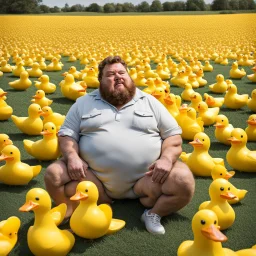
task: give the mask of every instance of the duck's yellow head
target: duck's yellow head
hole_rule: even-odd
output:
[[[46,122],[48,123],[45,123],[43,127],[43,131],[40,134],[44,136],[49,136],[56,135],[56,133],[57,133],[55,124],[51,122]]]
[[[42,111],[41,115],[45,117],[49,116],[49,115],[53,114],[53,112],[52,108],[48,106],[44,106],[42,109]]]
[[[187,116],[194,120],[196,120],[196,116],[197,114],[195,109],[191,107],[190,106],[187,110]]]
[[[198,104],[198,112],[203,112],[208,110],[208,106],[206,102],[202,101]]]
[[[256,89],[255,89],[253,90],[252,90],[251,94],[251,98],[255,100],[256,100]]]
[[[12,216],[7,219],[8,220],[1,221],[0,226],[0,234],[1,234],[9,239],[13,240],[17,240],[17,234],[21,223],[19,218],[15,216]]]
[[[28,72],[26,71],[22,71],[20,74],[20,79],[24,80],[28,78],[29,76]]]
[[[42,82],[43,83],[49,82],[49,76],[47,75],[43,75],[39,77],[38,80]]]
[[[231,142],[231,145],[242,145],[242,146],[246,145],[247,141],[248,138],[246,133],[243,129],[239,128],[235,128],[231,133],[231,137],[227,140]]]
[[[4,161],[8,162],[15,161],[20,161],[20,153],[19,149],[16,146],[12,145],[8,145],[6,146],[2,149],[0,157],[0,161]]]
[[[218,219],[216,213],[211,210],[205,209],[197,212],[194,216],[192,220],[192,228],[194,235],[195,239],[197,237],[198,239],[202,238],[202,239],[206,238],[215,242],[223,242],[227,241],[227,237],[219,230],[220,228],[218,225]]]
[[[226,116],[221,114],[222,115],[217,115],[216,119],[216,123],[213,125],[218,128],[223,128],[229,125],[229,121],[227,117]]]
[[[81,181],[77,186],[76,190],[76,194],[71,197],[70,200],[77,201],[85,201],[88,203],[96,203],[98,200],[99,194],[97,186],[92,182],[90,181]]]
[[[204,150],[208,150],[210,147],[210,139],[207,134],[203,132],[201,132],[197,133],[194,137],[194,140],[191,142],[188,143],[190,144],[195,148],[202,148]]]
[[[220,178],[223,178],[227,180],[232,177],[234,176],[235,172],[233,171],[228,172],[226,168],[225,167],[225,166],[218,164],[216,165],[215,165],[211,172],[211,177],[212,175],[213,180]]]
[[[9,136],[6,134],[0,134],[0,151],[6,146],[8,145],[12,145],[13,144],[12,140],[10,140]]]
[[[32,103],[28,108],[28,115],[31,117],[37,117],[41,115],[42,113],[42,111],[40,105],[35,103]]]
[[[42,90],[37,90],[35,95],[31,97],[33,97],[35,99],[41,99],[45,97],[45,92]]]
[[[191,101],[195,103],[200,102],[202,101],[202,97],[200,93],[196,92],[192,93],[190,97]]]
[[[253,115],[250,115],[247,121],[248,124],[253,126],[256,127],[256,114],[251,114]],[[0,145],[1,143],[1,134],[0,136]]]
[[[51,209],[51,199],[47,191],[41,188],[34,188],[30,190],[29,190],[26,195],[26,200],[25,204],[20,207],[19,210],[19,211],[24,212],[40,210],[43,211],[47,211]]]

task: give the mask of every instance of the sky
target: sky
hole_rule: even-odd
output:
[[[101,6],[102,6],[107,3],[119,3],[130,2],[136,5],[140,3],[145,0],[101,0],[97,1],[93,0],[54,0],[56,1],[48,0],[43,0],[42,3],[50,7],[56,6],[61,7],[65,7],[63,6],[67,3],[70,6],[77,4],[82,4],[80,5],[88,6],[92,3],[96,3]],[[211,0],[205,0],[205,3],[210,3],[213,1]],[[162,3],[168,1],[172,2],[172,0],[161,0]],[[151,2],[153,1],[148,1],[149,4],[153,3]]]

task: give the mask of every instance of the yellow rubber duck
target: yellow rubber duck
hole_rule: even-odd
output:
[[[7,134],[0,134],[0,152],[2,151],[4,147],[8,145],[12,145],[13,143],[12,141]]]
[[[249,96],[248,94],[244,94],[240,95],[237,93],[237,89],[236,85],[232,84],[229,84],[227,91],[224,97],[224,104],[227,108],[234,109],[239,109],[247,105],[247,103]]]
[[[183,88],[185,87],[185,85],[188,81],[188,75],[187,77],[184,70],[182,70],[178,72],[177,76],[171,78],[170,81],[173,85]]]
[[[43,124],[46,124],[47,122],[51,122],[55,124],[57,132],[58,132],[61,126],[64,122],[66,116],[64,115],[62,115],[56,112],[53,112],[52,108],[48,106],[46,106],[42,108],[42,112],[43,111],[41,115],[43,116]]]
[[[194,136],[194,140],[192,142],[188,142],[193,146],[194,149],[192,153],[188,153],[182,152],[181,157],[180,155],[181,160],[187,164],[192,172],[197,176],[206,176],[210,177],[211,175],[212,170],[215,165],[218,164],[224,165],[224,160],[221,158],[215,158],[211,157],[208,151],[209,151],[210,145],[210,139],[207,134],[203,132],[199,132]]]
[[[180,127],[184,126],[183,125],[183,122],[184,124],[187,117],[187,115],[188,105],[184,103],[185,104],[182,104],[179,108],[179,114],[175,117],[177,118],[175,118]]]
[[[59,64],[59,60],[55,57],[54,56],[51,60],[51,62],[48,66],[47,64],[46,71],[60,71],[62,70],[62,66],[60,62]]]
[[[241,65],[244,66],[251,66],[255,64],[255,60],[251,59],[249,59],[249,57],[246,53],[244,56],[243,54],[242,61]]]
[[[1,152],[0,161],[6,161],[6,164],[1,167],[0,168],[0,182],[1,182],[8,185],[25,185],[29,183],[31,179],[35,177],[40,173],[41,169],[41,165],[34,166],[30,166],[27,164],[20,161],[20,157],[21,158],[19,149],[16,146],[12,145],[8,145],[4,147],[4,148]]]
[[[145,77],[144,71],[139,71],[138,73],[137,71],[137,76],[134,80],[135,87],[136,86],[147,86],[146,81],[147,81]]]
[[[199,87],[202,87],[206,85],[207,84],[207,80],[203,78],[204,76],[204,72],[202,68],[198,68],[200,69],[196,72],[196,78],[199,84]]]
[[[22,61],[20,62],[16,65],[12,71],[12,74],[17,77],[19,77],[22,71],[25,71],[25,68],[23,67],[24,63]]]
[[[220,230],[224,230],[232,226],[235,220],[235,213],[233,209],[230,205],[227,200],[233,199],[237,197],[235,195],[231,193],[230,189],[231,185],[226,179],[220,178],[215,180],[210,184],[209,190],[209,194],[211,199],[212,200],[203,202],[199,207],[199,210],[206,209],[208,209],[214,211],[217,215],[220,228]]]
[[[248,126],[246,127],[245,131],[248,137],[248,141],[256,141],[256,114],[252,114],[254,115],[250,115],[247,121]]]
[[[29,78],[29,76],[28,72],[24,70],[20,74],[20,79],[7,83],[11,86],[9,87],[11,87],[16,90],[25,90],[29,88],[32,84],[32,82]]]
[[[20,228],[20,225],[21,223],[19,218],[15,216],[12,216],[7,219],[0,222],[0,255],[3,256],[9,255],[9,254],[16,244],[18,239],[18,232]]]
[[[176,104],[176,102],[175,95],[171,93],[170,94],[166,94],[165,99],[164,97],[165,106],[170,114],[171,114],[175,119],[178,114],[179,114],[179,110]]]
[[[227,248],[222,248],[222,242],[227,241],[227,237],[219,230],[218,222],[218,218],[214,211],[205,209],[203,210],[199,210],[194,216],[192,220],[192,228],[194,236],[194,240],[192,241],[190,240],[182,242],[178,248],[177,255],[180,256],[221,256],[219,255],[226,256],[236,256],[236,253],[231,250]]]
[[[7,61],[6,60],[2,60],[1,63],[0,70],[4,73],[11,73],[13,69],[11,65],[7,63]]]
[[[196,74],[193,73],[188,76],[188,80],[187,83],[191,84],[193,89],[195,89],[199,88],[199,82],[198,82]]]
[[[217,83],[216,83],[209,85],[209,89],[213,92],[218,93],[225,93],[227,90],[228,86],[226,82],[225,80],[224,82],[224,76],[220,74],[219,73],[216,77],[216,79]]]
[[[198,110],[198,105],[201,101],[202,103],[202,97],[200,93],[196,92],[195,92],[191,95],[190,100],[191,98],[191,103],[187,106],[192,107],[196,110],[197,112]]]
[[[51,122],[48,122],[44,124],[43,130],[40,135],[43,135],[43,139],[39,140],[35,142],[27,139],[23,140],[25,150],[36,159],[44,161],[56,160],[61,155],[58,143],[57,132],[55,124]]]
[[[82,73],[78,71],[77,70],[75,66],[71,66],[68,71],[68,73],[73,75],[75,79],[82,79]]]
[[[247,77],[251,82],[256,83],[256,66],[252,67],[254,68],[250,68],[255,72],[253,74],[247,75]]]
[[[232,65],[232,66],[229,73],[230,74],[230,78],[236,79],[240,79],[244,77],[246,75],[246,71],[245,73],[244,69],[239,70],[238,65],[238,63],[237,62],[233,62]]]
[[[31,69],[27,69],[27,71],[30,77],[38,77],[42,76],[43,72],[40,68],[40,67],[39,63],[35,62],[34,62]]]
[[[198,116],[201,117],[203,122],[204,122],[204,126],[209,126],[215,123],[216,122],[216,118],[219,113],[220,109],[219,107],[215,107],[209,108],[207,104],[203,101],[201,101],[198,105]]]
[[[225,167],[225,166],[220,165],[216,165],[213,169],[211,175],[213,180],[215,180],[219,178],[223,178],[227,180],[234,176],[235,172],[235,171],[228,171]],[[239,202],[244,198],[248,191],[243,189],[238,189],[233,185],[230,182],[230,192],[236,196],[234,199],[228,199],[228,203],[231,204],[235,204]]]
[[[256,89],[252,90],[251,94],[251,98],[248,99],[247,104],[248,107],[251,111],[256,112]]]
[[[146,64],[145,67],[144,71],[145,77],[146,79],[151,78],[155,78],[159,76],[153,69],[152,71],[150,64]],[[136,78],[135,76],[134,80]],[[137,77],[137,72],[136,75]]]
[[[194,91],[191,84],[190,83],[186,83],[185,86],[185,87],[181,94],[181,98],[186,101],[191,101],[191,95],[196,92]]]
[[[87,85],[88,87],[93,88],[98,88],[100,83],[99,82],[98,77],[97,77],[95,69],[92,67],[87,71],[86,75],[83,76],[83,80]]]
[[[6,98],[7,92],[3,91],[0,87],[0,120],[6,120],[11,117],[11,116],[13,112],[13,110],[11,106],[10,106],[5,102]]]
[[[194,108],[188,107],[187,110],[187,117],[183,118],[182,122],[181,123],[182,133],[181,135],[183,139],[188,140],[193,140],[194,137],[197,133],[202,132],[204,131],[203,122],[201,118],[202,117],[196,117],[196,111]]]
[[[42,90],[47,94],[51,94],[55,92],[56,90],[56,85],[52,83],[50,83],[49,78],[49,76],[47,75],[43,75],[38,78],[39,82],[37,81],[33,81],[35,82],[35,86],[38,90]]]
[[[156,72],[161,79],[164,80],[170,79],[170,73],[166,72],[163,67],[163,64],[162,63],[158,63],[156,67]]]
[[[238,251],[236,251],[236,255],[239,256],[255,256],[256,254],[256,248],[254,245],[252,248],[244,249],[242,249]]]
[[[205,100],[205,101],[208,106],[209,107],[211,108],[216,107],[221,107],[224,103],[224,97],[214,97],[206,93],[205,92],[203,96]]]
[[[75,238],[73,234],[67,230],[60,230],[57,226],[61,219],[64,219],[67,207],[64,203],[56,207],[51,209],[51,199],[48,193],[44,189],[38,188],[34,188],[29,190],[26,196],[26,201],[24,205],[19,208],[19,211],[25,212],[34,211],[35,218],[33,226],[30,226],[27,235],[27,240],[29,248],[34,255],[49,255],[54,256],[67,255],[72,248],[75,242]]]
[[[165,101],[164,101],[166,93],[163,87],[156,87],[155,91],[152,93],[152,97],[153,96],[158,100],[165,106]]]
[[[89,181],[82,181],[77,185],[76,194],[69,199],[71,200],[80,201],[80,203],[73,213],[70,219],[70,226],[74,233],[79,236],[84,238],[91,239],[95,239],[103,236],[106,234],[111,234],[117,232],[125,226],[125,222],[123,220],[113,219],[112,216],[112,210],[110,206],[106,204],[97,205],[99,195],[98,190],[95,184]]]
[[[226,155],[226,158],[229,165],[234,169],[243,172],[256,172],[256,151],[252,151],[248,149],[246,145],[247,143],[247,135],[245,131],[243,129],[239,128],[235,128],[231,133],[231,137],[229,139],[231,142],[231,147],[228,151]]]
[[[215,136],[218,141],[226,145],[230,145],[231,143],[232,142],[228,141],[228,137],[229,139],[234,128],[232,124],[229,124],[229,122],[228,118],[224,115],[221,114],[216,117],[216,122],[214,126],[215,126]]]
[[[154,78],[147,78],[147,79],[146,83],[147,87],[143,89],[144,92],[150,94],[151,94],[155,91],[156,87],[154,82]]]
[[[205,65],[203,67],[203,71],[206,72],[212,72],[213,71],[213,67],[207,59],[205,62]]]
[[[43,128],[43,122],[40,116],[42,113],[42,111],[40,105],[34,103],[30,105],[28,109],[28,117],[19,117],[15,115],[11,115],[11,118],[12,120],[19,130],[20,130],[24,133],[30,135],[39,135]]]
[[[53,100],[51,100],[46,97],[45,96],[45,92],[42,90],[37,90],[35,95],[31,97],[33,97],[34,98],[30,101],[37,104],[41,106],[42,109],[44,106],[48,106],[52,104]]]
[[[1,70],[0,73],[0,77],[3,76],[3,72]]]

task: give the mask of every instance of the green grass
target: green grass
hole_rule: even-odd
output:
[[[209,200],[208,189],[211,182],[211,178],[204,178],[196,177],[196,189],[195,194],[191,203],[178,212],[169,217],[163,218],[163,223],[166,229],[166,234],[163,236],[155,236],[147,232],[139,219],[144,209],[138,200],[116,200],[113,206],[114,217],[122,219],[126,221],[126,227],[117,234],[100,238],[93,241],[88,241],[76,236],[76,243],[69,255],[88,255],[92,256],[101,255],[108,256],[127,255],[165,255],[171,256],[176,255],[178,247],[182,241],[193,239],[193,234],[191,228],[191,220],[201,202]],[[17,255],[24,255],[28,256],[32,255],[28,247],[26,237],[27,231],[30,225],[33,225],[34,213],[22,213],[18,211],[19,207],[25,202],[25,196],[29,189],[36,187],[44,188],[43,176],[46,168],[51,162],[40,162],[27,154],[23,147],[23,139],[28,138],[35,141],[42,138],[39,136],[28,136],[21,133],[10,120],[0,122],[0,132],[8,134],[15,144],[21,151],[22,161],[31,165],[42,164],[42,172],[26,186],[11,186],[0,184],[0,221],[13,215],[18,216],[21,220],[22,224],[20,229],[18,242],[10,256]],[[236,250],[250,247],[256,243],[256,234],[254,231],[256,228],[255,216],[256,208],[255,202],[256,188],[256,177],[255,173],[246,173],[236,172],[235,176],[230,180],[237,188],[246,189],[249,191],[245,198],[241,203],[233,206],[236,213],[236,219],[232,227],[224,232],[229,239],[223,246]],[[8,92],[7,99],[7,103],[13,107],[14,114],[18,116],[27,116],[27,109],[30,104],[31,97],[35,94],[36,89],[33,85],[27,91],[16,91],[9,87],[8,82],[18,79],[10,74],[6,73],[0,79],[0,87]],[[222,107],[220,112],[227,116],[234,127],[240,127],[244,129],[247,126],[246,121],[249,115],[253,114],[247,107],[237,110],[232,110]],[[210,154],[214,157],[220,157],[224,158],[227,169],[232,170],[227,163],[225,157],[229,147],[216,141],[214,134],[214,126],[205,127],[205,131],[211,139],[211,143]],[[53,95],[46,95],[54,101],[51,106],[55,112],[66,114],[73,102],[65,98],[61,95],[59,85],[56,91]],[[195,90],[202,94],[206,92],[213,95],[208,89],[209,84],[215,83],[215,78],[218,73],[223,74],[228,80],[231,63],[227,66],[214,65],[214,72],[211,73],[205,72],[205,78],[208,82],[207,86]],[[78,62],[74,63],[67,62],[67,58],[63,58],[64,68],[61,72],[44,72],[50,76],[50,80],[57,85],[64,78],[60,75],[72,65],[75,65],[79,70],[85,67]],[[251,83],[246,77],[240,80],[232,80],[237,85],[239,94],[247,93],[250,94],[252,90],[256,88],[256,84]],[[187,141],[183,141],[183,150],[187,152],[191,152],[192,148]],[[180,94],[183,89],[171,86],[171,91],[175,94]],[[256,142],[248,142],[248,148],[255,150],[256,146]],[[248,74],[252,73],[249,67],[244,67]],[[35,77],[30,80],[37,80]],[[68,228],[68,224],[64,227]]]

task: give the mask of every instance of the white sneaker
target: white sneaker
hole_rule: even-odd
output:
[[[146,228],[148,231],[149,232],[155,234],[165,234],[165,230],[163,226],[161,225],[160,220],[161,222],[161,217],[157,214],[153,213],[149,214],[149,210],[145,210],[141,217],[141,221],[145,223]]]

